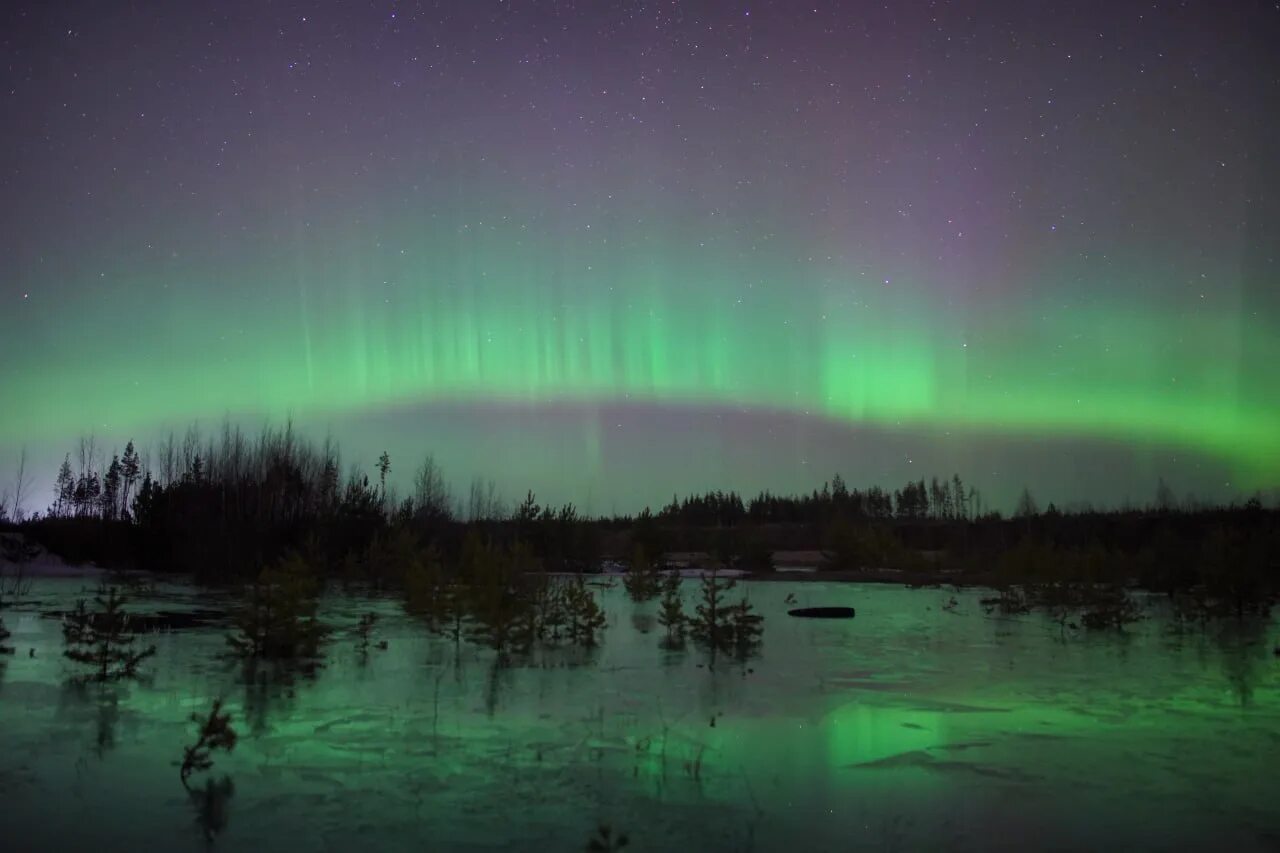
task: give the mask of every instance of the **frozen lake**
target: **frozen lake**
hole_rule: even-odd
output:
[[[664,651],[654,603],[632,604],[620,587],[597,590],[610,622],[598,650],[552,650],[498,669],[489,650],[431,637],[392,600],[328,595],[322,615],[336,630],[318,675],[246,684],[240,665],[226,659],[226,622],[155,635],[159,654],[143,664],[144,680],[99,686],[71,684],[58,621],[40,613],[67,608],[92,585],[76,579],[43,579],[20,606],[1,612],[18,653],[0,664],[0,816],[7,850],[204,850],[208,845],[202,821],[216,829],[215,847],[227,850],[581,850],[600,822],[631,835],[630,850],[1071,849],[1276,849],[1280,842],[1280,659],[1272,656],[1276,625],[1222,626],[1180,635],[1157,613],[1125,635],[1110,632],[1067,635],[1038,615],[1003,620],[983,613],[977,592],[960,592],[954,613],[940,609],[951,592],[884,586],[781,581],[743,585],[766,620],[761,654],[744,664],[698,650]],[[213,771],[193,777],[194,799],[179,782],[178,763],[195,730],[188,717],[223,696],[241,738],[233,754],[216,754]],[[232,601],[174,585],[131,601],[135,611],[225,610]],[[804,621],[785,616],[788,594],[800,605],[853,605],[853,621]],[[374,638],[389,645],[361,659],[351,627],[369,609],[380,615]],[[226,777],[233,789],[229,798],[204,797],[206,781]],[[690,604],[697,582],[684,582]]]

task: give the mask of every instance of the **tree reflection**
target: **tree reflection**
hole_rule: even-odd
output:
[[[1252,703],[1255,689],[1265,670],[1264,664],[1268,653],[1267,644],[1267,621],[1259,619],[1246,619],[1230,624],[1224,625],[1217,639],[1222,665],[1222,671],[1241,707],[1249,707]]]
[[[112,684],[88,682],[73,677],[63,685],[65,695],[70,701],[78,728],[80,721],[90,718],[93,723],[93,751],[100,760],[117,745],[117,730],[120,719],[120,703],[125,694],[119,686]],[[91,711],[91,715],[82,715],[82,711]]]
[[[5,641],[11,636],[9,631],[5,629],[3,619],[0,619],[0,686],[2,686],[8,663],[8,659],[14,652],[13,647],[6,645]]]
[[[500,698],[503,688],[511,682],[511,663],[509,657],[502,654],[497,654],[491,664],[485,686],[485,705],[486,713],[491,717],[495,714],[500,702]]]
[[[299,667],[288,663],[250,660],[242,668],[242,681],[244,688],[243,714],[251,735],[259,736],[269,731],[272,718],[291,709],[299,684],[314,680],[318,670],[313,667]]]
[[[108,752],[116,747],[116,732],[119,721],[119,694],[114,690],[105,688],[98,691],[96,713],[95,750],[100,760]]]
[[[220,779],[207,779],[203,788],[195,787],[188,789],[189,800],[195,812],[195,821],[207,842],[211,843],[228,827],[230,814],[229,803],[234,795],[234,785],[229,776],[224,776]]]

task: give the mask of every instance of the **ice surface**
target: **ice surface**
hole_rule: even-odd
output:
[[[339,628],[327,648],[327,664],[314,678],[270,676],[250,683],[225,654],[225,628],[216,624],[157,634],[158,655],[144,665],[147,680],[103,686],[69,684],[58,621],[43,614],[69,608],[96,580],[37,576],[26,600],[2,612],[17,653],[0,664],[0,820],[7,850],[206,850],[206,825],[225,850],[581,850],[599,822],[631,834],[632,850],[1071,849],[1274,849],[1280,838],[1280,778],[1272,760],[1280,751],[1280,667],[1270,654],[1275,625],[1229,627],[1178,636],[1158,617],[1128,633],[1063,635],[1057,626],[1034,616],[1013,620],[986,617],[973,593],[959,593],[956,613],[940,610],[950,592],[783,580],[739,585],[766,616],[762,654],[747,663],[660,648],[655,603],[635,605],[616,586],[597,590],[611,622],[598,651],[553,650],[498,668],[490,651],[431,638],[391,600],[329,595],[323,617]],[[177,765],[194,729],[188,716],[224,696],[241,742],[184,791]],[[226,611],[231,600],[161,583],[130,603],[139,612]],[[853,605],[858,618],[833,623],[787,618],[788,594],[800,605]],[[389,644],[361,659],[350,628],[367,609],[380,613],[374,637]]]

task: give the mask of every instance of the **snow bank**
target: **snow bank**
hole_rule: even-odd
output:
[[[93,565],[70,565],[56,555],[49,552],[38,543],[28,539],[20,532],[0,532],[0,578],[11,579],[19,575],[25,578],[52,577],[82,577],[100,574],[103,570]]]

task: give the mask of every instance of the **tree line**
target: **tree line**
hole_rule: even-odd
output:
[[[801,495],[776,495],[766,490],[745,501],[735,492],[712,491],[682,498],[676,496],[657,513],[660,521],[703,526],[731,526],[742,523],[755,524],[775,524],[818,523],[839,516],[867,519],[900,519],[971,520],[984,516],[982,496],[976,488],[965,485],[957,473],[949,479],[932,478],[927,485],[924,479],[906,483],[902,488],[889,492],[876,485],[863,490],[849,488],[841,475],[836,474],[832,479],[810,493]]]
[[[494,482],[474,479],[463,496],[455,495],[440,464],[429,453],[415,461],[407,477],[393,477],[395,462],[384,452],[370,470],[344,466],[336,443],[304,439],[287,423],[251,435],[229,424],[207,437],[194,429],[142,451],[132,442],[105,460],[90,437],[63,458],[49,508],[23,522],[38,541],[70,560],[191,574],[216,583],[249,578],[292,553],[304,553],[310,564],[326,575],[396,584],[403,575],[405,541],[456,562],[470,534],[502,548],[527,548],[535,565],[546,570],[596,571],[606,557],[625,564],[638,551],[658,561],[671,552],[701,552],[713,564],[767,572],[779,550],[820,551],[822,567],[852,571],[894,570],[924,573],[952,572],[971,579],[1041,574],[1143,578],[1150,586],[1194,585],[1204,566],[1246,563],[1265,588],[1275,587],[1278,515],[1255,498],[1242,506],[1217,507],[1178,502],[1162,479],[1149,506],[1108,511],[1043,509],[1025,488],[1009,518],[987,504],[979,490],[958,476],[914,480],[895,489],[850,487],[840,475],[805,494],[782,495],[764,491],[750,498],[723,489],[674,498],[655,512],[647,508],[634,516],[586,517],[571,503],[544,506],[531,491],[518,504],[504,502]],[[392,479],[410,484],[400,494]]]

